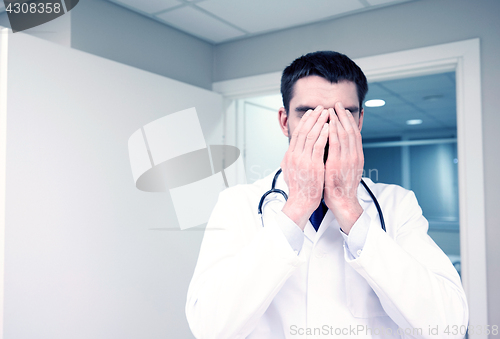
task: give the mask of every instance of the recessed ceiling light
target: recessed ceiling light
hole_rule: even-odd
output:
[[[422,124],[423,121],[420,119],[409,119],[411,120],[407,120],[406,123],[408,125],[415,125]]]
[[[380,107],[385,105],[385,101],[381,99],[373,99],[365,102],[365,106],[368,107]]]

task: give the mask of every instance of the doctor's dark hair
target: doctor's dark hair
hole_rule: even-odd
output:
[[[349,58],[345,55],[334,51],[319,51],[317,52],[309,53],[298,58],[292,62],[289,66],[284,69],[281,79],[281,91],[284,107],[288,115],[290,101],[293,96],[294,85],[300,79],[307,76],[316,75],[324,78],[332,83],[337,83],[345,80],[354,82],[357,88],[357,92],[359,101],[359,108],[362,109],[362,103],[368,90],[367,80],[361,69]]]

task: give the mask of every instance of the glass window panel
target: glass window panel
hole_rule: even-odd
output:
[[[410,146],[411,180],[411,188],[415,193],[425,216],[431,221],[442,222],[455,222],[458,229],[458,188],[457,149],[456,143],[441,143],[441,144]]]
[[[392,184],[402,185],[401,147],[378,147],[376,148],[365,148],[364,151],[365,162],[364,169],[364,177],[369,177],[372,181],[377,182]]]

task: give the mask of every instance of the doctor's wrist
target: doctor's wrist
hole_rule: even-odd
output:
[[[310,216],[314,210],[314,208],[310,207],[309,208],[303,203],[298,202],[294,200],[294,199],[290,197],[285,204],[282,210],[283,213],[289,218],[303,231],[308,220]]]
[[[349,235],[351,229],[362,214],[364,210],[363,209],[357,200],[356,203],[351,205],[340,207],[342,208],[333,208],[332,211],[336,218],[339,223],[340,227],[345,234]]]

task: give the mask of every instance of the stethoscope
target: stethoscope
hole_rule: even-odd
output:
[[[286,201],[288,198],[287,194],[282,190],[276,188],[276,183],[278,178],[282,171],[281,167],[276,173],[273,179],[271,189],[264,193],[261,198],[258,207],[258,212],[262,220],[262,208],[266,198],[269,194],[274,193],[282,194]],[[386,232],[385,224],[381,208],[378,201],[373,193],[361,178],[361,183],[364,187],[371,197],[375,205],[378,212],[381,225],[381,228]]]

